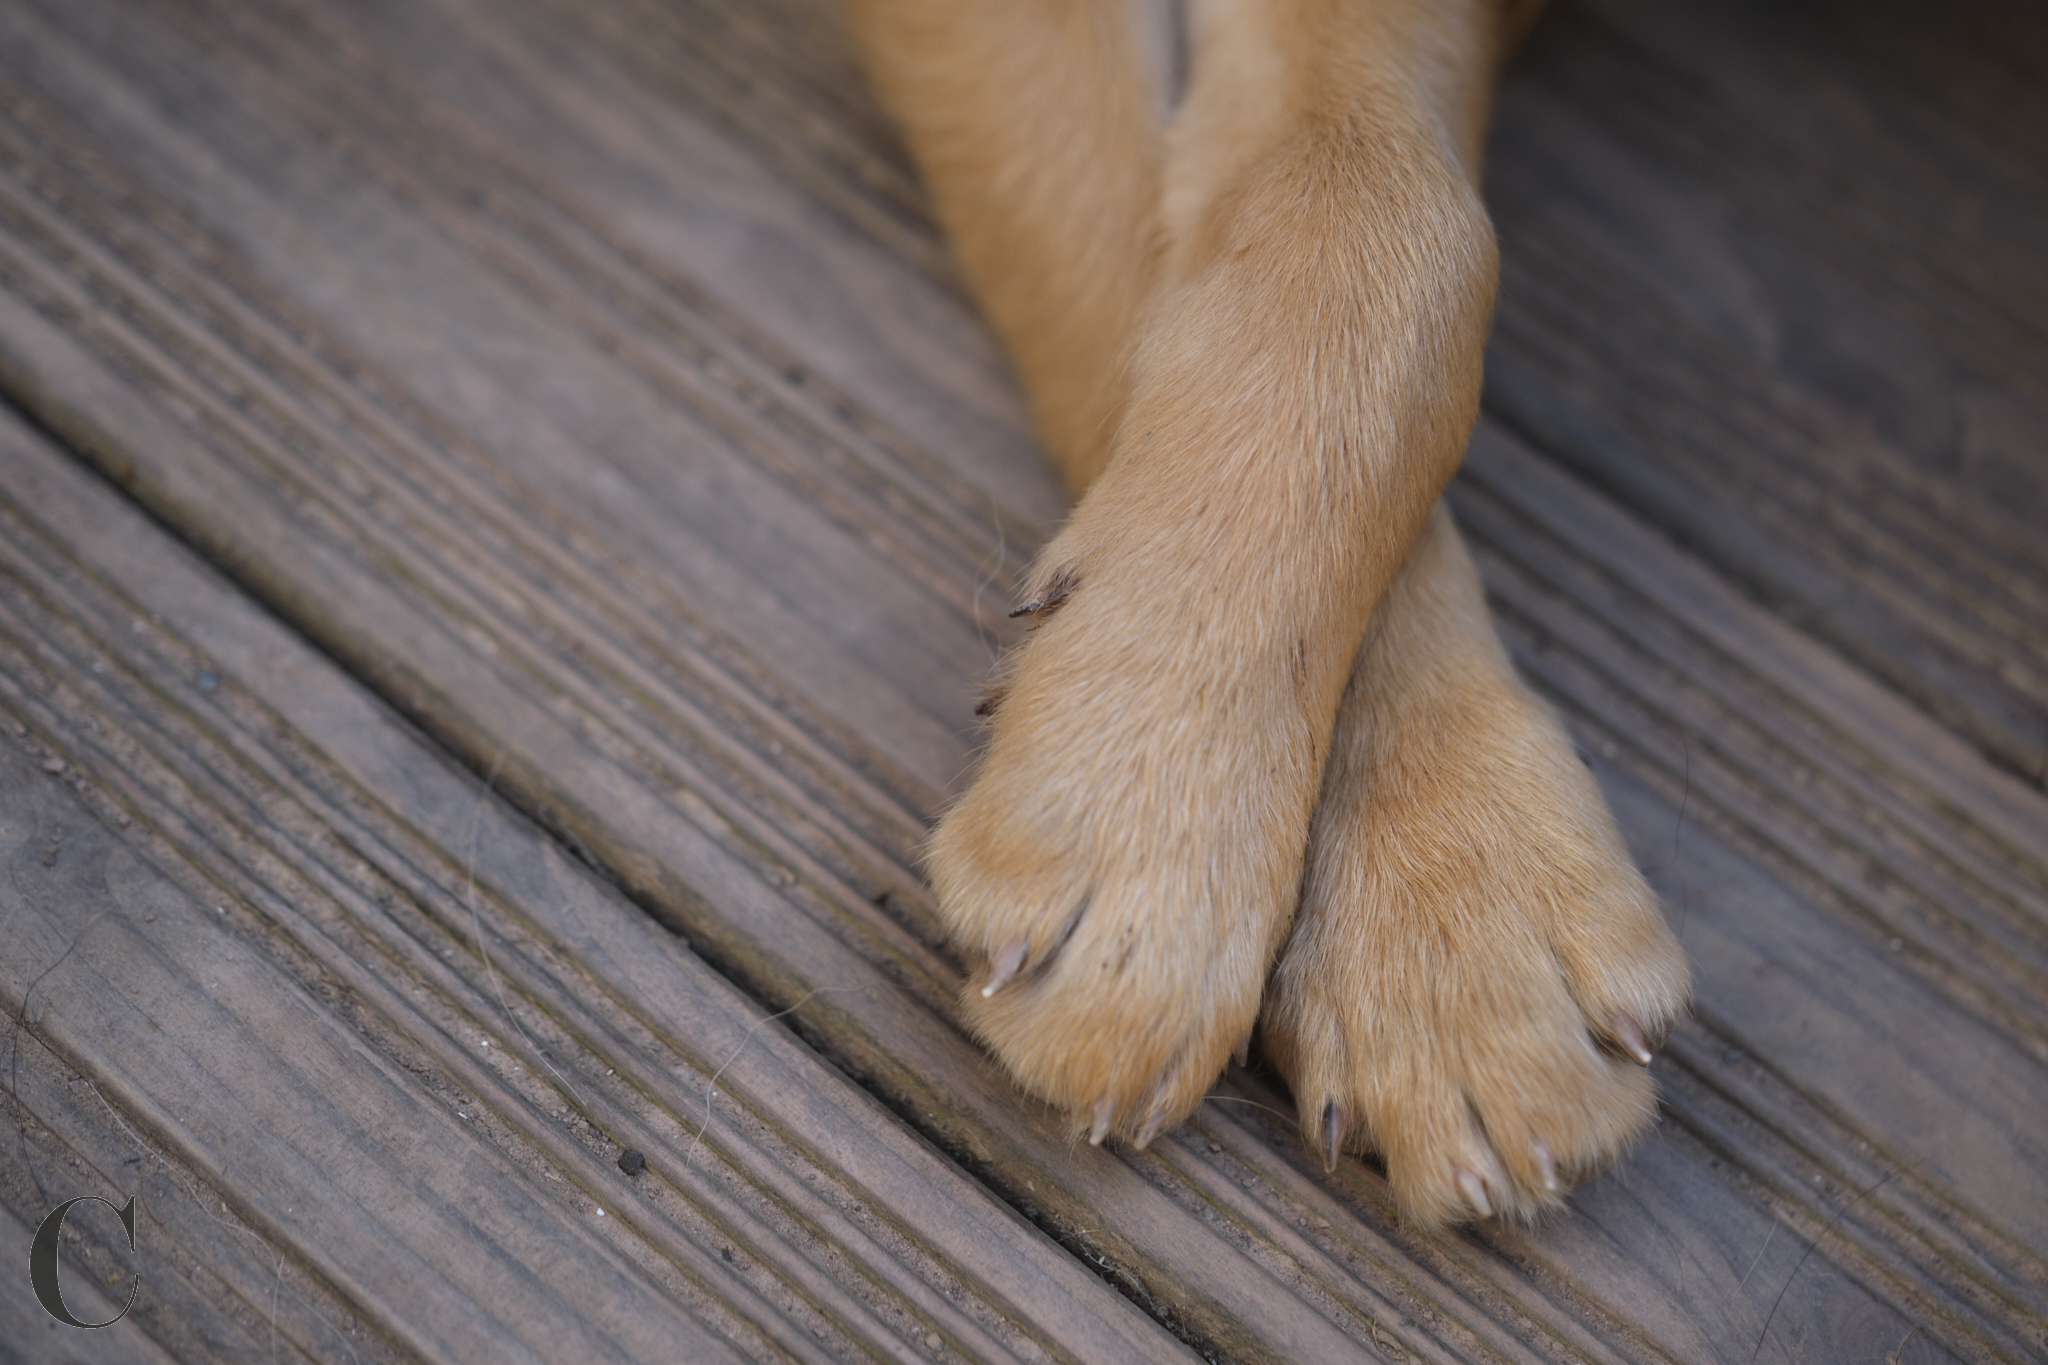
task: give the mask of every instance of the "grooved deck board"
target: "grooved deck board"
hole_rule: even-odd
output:
[[[2048,218],[2041,19],[2020,4],[1742,3],[1721,6],[1576,4],[1538,40],[1500,102],[1488,188],[1503,236],[1503,291],[1489,365],[1488,409],[1682,541],[1789,620],[1849,656],[2038,788],[2048,776],[2048,316],[2048,264],[2038,226]]]
[[[976,689],[1005,638],[1012,583],[1061,510],[998,358],[960,293],[908,169],[821,2],[29,0],[0,11],[0,790],[0,999],[12,1021],[4,1208],[22,1233],[63,1197],[143,1192],[141,1250],[92,1219],[65,1249],[66,1276],[142,1273],[135,1315],[99,1336],[136,1358],[873,1360],[2026,1361],[2048,1353],[2048,805],[2030,758],[2043,702],[2042,259],[2007,222],[2041,197],[2040,22],[1985,5],[1938,22],[1884,9],[1565,5],[1508,84],[1490,173],[1507,265],[1484,419],[1452,498],[1520,667],[1563,711],[1695,960],[1699,1007],[1658,1062],[1666,1112],[1629,1159],[1540,1226],[1423,1235],[1397,1221],[1373,1166],[1310,1157],[1271,1076],[1233,1069],[1189,1123],[1138,1155],[1075,1148],[965,1038],[917,848],[972,757]],[[0,1359],[45,1360],[71,1347],[20,1294],[0,1300]]]

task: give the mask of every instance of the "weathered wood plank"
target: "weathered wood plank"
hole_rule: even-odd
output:
[[[2038,785],[2048,781],[2048,477],[2048,267],[2038,225],[2048,219],[2048,147],[2040,92],[2048,25],[2038,7],[1992,0],[1964,5],[1589,3],[1561,6],[1503,89],[1488,186],[1503,245],[1503,288],[1489,364],[1488,409],[1707,558],[1718,569]]]
[[[160,1179],[150,1203],[248,1224],[259,1253],[243,1298],[259,1302],[271,1261],[326,1283],[408,1355],[424,1359],[698,1358],[871,1356],[920,1360],[942,1347],[966,1358],[1185,1358],[1179,1348],[1075,1262],[952,1168],[651,924],[311,651],[12,423],[0,432],[5,483],[0,692],[14,717],[1,789],[12,879],[9,1009],[33,1022],[31,1042],[86,1076],[144,1153],[213,1173],[216,1192],[187,1201]],[[629,1178],[612,1166],[624,1148],[646,1152],[646,1172]],[[315,1330],[303,1349],[324,1359],[341,1354]]]
[[[2013,1330],[2038,1335],[2048,1281],[2048,1192],[2029,1173],[2048,1161],[2048,1091],[2036,1079],[2048,1057],[2040,1020],[2048,926],[2048,828],[2039,799],[2023,784],[1978,762],[1952,737],[1803,637],[1762,615],[1730,588],[1495,431],[1482,428],[1456,495],[1521,665],[1564,705],[1697,961],[1700,1019],[1673,1046],[1674,1083],[1720,1092],[1795,1148],[1850,1158],[1821,1182],[1861,1189],[1884,1177],[1896,1226],[1881,1235],[1920,1243],[1909,1256],[1965,1298],[1986,1267],[2016,1295],[2011,1312],[1993,1310]],[[1881,1172],[1854,1155],[1875,1146],[1905,1160],[1905,1170]],[[1796,1162],[1771,1177],[1809,1182],[1819,1173]],[[1695,1106],[1673,1097],[1671,1117],[1693,1128]],[[1693,1090],[1708,1113],[1727,1101]]]
[[[198,849],[282,822],[314,849],[326,824],[392,847],[390,907],[359,886],[312,895],[421,948],[342,936],[322,969],[371,993],[450,1081],[411,1102],[488,1096],[496,1150],[600,1189],[608,1154],[541,1135],[554,1105],[595,1114],[686,1193],[639,1218],[643,1263],[703,1267],[706,1230],[754,1217],[759,1286],[709,1264],[701,1316],[745,1302],[749,1353],[879,1351],[919,1291],[891,1274],[881,1310],[848,1303],[895,1252],[833,1231],[849,1271],[817,1269],[803,1181],[861,1185],[865,1146],[940,1147],[1140,1303],[1219,1356],[1278,1359],[1732,1359],[1791,1345],[1823,1358],[2023,1360],[2043,1349],[2043,903],[2042,802],[1496,429],[1458,495],[1524,668],[1566,706],[1700,962],[1703,1011],[1668,1057],[1669,1122],[1544,1229],[1423,1238],[1395,1223],[1370,1167],[1322,1176],[1257,1078],[1237,1076],[1188,1128],[1139,1158],[1070,1151],[959,1036],[949,1001],[956,980],[913,869],[922,823],[967,761],[970,699],[996,633],[1004,578],[1053,506],[988,347],[905,225],[858,205],[890,196],[890,148],[815,112],[854,107],[842,55],[737,41],[738,76],[669,97],[656,64],[629,53],[638,13],[450,3],[350,9],[66,3],[1,14],[11,85],[0,121],[0,384],[24,408],[277,611],[768,1003],[732,1016],[723,1044],[771,1011],[894,1109],[804,1110],[755,1054],[816,1068],[778,1025],[759,1030],[717,1088],[746,1097],[733,1132],[693,1148],[692,1110],[724,1052],[678,1033],[701,1007],[672,978],[677,950],[526,833],[477,836],[490,958],[551,1057],[575,1056],[579,1106],[540,1084],[544,1055],[502,1025],[491,980],[463,934],[467,819],[518,825],[437,760],[291,708],[306,684],[227,632],[149,647],[219,674],[227,698],[291,720],[290,762],[242,756],[302,809],[219,821]],[[906,1198],[896,1227],[970,1284],[974,1238]],[[449,1002],[430,1026],[370,986],[394,959]],[[149,578],[77,527],[57,539],[109,584]],[[709,1147],[758,1195],[737,1213],[689,1164]],[[130,808],[240,807],[193,775]],[[465,1026],[519,1057],[520,1083],[479,1065]],[[724,125],[739,144],[693,120],[768,80]],[[749,158],[801,118],[772,172]],[[94,756],[91,780],[112,786],[121,764]],[[280,921],[293,897],[246,894]],[[480,1280],[478,1313],[513,1312]],[[396,1311],[372,1285],[360,1310]]]

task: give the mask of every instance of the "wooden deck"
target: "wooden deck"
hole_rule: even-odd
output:
[[[1142,1155],[1071,1149],[964,1037],[916,850],[972,754],[974,692],[1001,641],[1013,577],[1061,512],[1001,364],[956,285],[913,180],[822,0],[13,0],[0,11],[0,980],[7,1030],[0,1192],[0,1360],[1716,1362],[2043,1361],[2048,1350],[2048,15],[2022,0],[1906,5],[1847,0],[1566,0],[1504,91],[1489,177],[1506,266],[1484,421],[1453,495],[1522,668],[1567,714],[1694,957],[1699,1008],[1656,1064],[1667,1106],[1655,1134],[1546,1224],[1424,1236],[1394,1219],[1374,1168],[1305,1154],[1271,1076],[1233,1071],[1191,1121]],[[47,1316],[18,1272],[30,1230],[63,1199],[141,1194],[136,1252],[105,1209],[74,1211],[61,1262],[73,1311],[104,1319],[143,1281],[129,1317],[89,1337]]]

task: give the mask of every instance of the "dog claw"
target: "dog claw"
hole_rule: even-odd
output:
[[[1334,1173],[1341,1153],[1343,1139],[1348,1129],[1348,1120],[1344,1112],[1333,1103],[1325,1104],[1322,1119],[1323,1156],[1326,1173]]]
[[[1560,1187],[1553,1155],[1545,1145],[1539,1143],[1534,1146],[1533,1154],[1537,1167],[1540,1181],[1547,1192],[1556,1193]]]
[[[1094,1111],[1092,1124],[1089,1136],[1089,1143],[1093,1146],[1100,1146],[1107,1135],[1109,1131],[1114,1112],[1112,1100],[1106,1096],[1097,1102]]]
[[[1145,1150],[1149,1145],[1169,1124],[1171,1113],[1162,1103],[1153,1108],[1133,1142],[1133,1147],[1140,1151]]]
[[[1454,1181],[1461,1194],[1479,1217],[1484,1218],[1492,1216],[1493,1209],[1487,1194],[1485,1181],[1480,1175],[1469,1169],[1461,1167],[1456,1170]]]
[[[1253,1034],[1252,1030],[1248,1029],[1234,1051],[1233,1056],[1235,1063],[1241,1067],[1248,1066],[1249,1056]]]
[[[1006,944],[992,955],[990,974],[980,993],[985,998],[991,997],[1003,986],[1016,976],[1022,967],[1028,950],[1028,945],[1025,940],[1019,939]]]
[[[1626,1012],[1618,1012],[1609,1020],[1612,1034],[1629,1056],[1642,1065],[1648,1066],[1653,1058],[1640,1025],[1634,1017]]]
[[[1048,585],[1043,592],[1012,609],[1007,615],[1012,619],[1024,616],[1033,616],[1058,607],[1064,603],[1078,584],[1078,577],[1072,569],[1062,570]]]

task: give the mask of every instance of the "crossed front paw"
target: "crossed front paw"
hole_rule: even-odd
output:
[[[954,938],[979,957],[965,999],[970,1024],[1025,1088],[1064,1111],[1076,1136],[1143,1145],[1190,1112],[1253,1029],[1295,1093],[1307,1139],[1332,1165],[1345,1150],[1380,1154],[1402,1210],[1427,1225],[1535,1213],[1612,1160],[1653,1117],[1650,1052],[1685,1008],[1686,961],[1557,717],[1519,681],[1493,633],[1476,576],[1447,516],[1439,512],[1381,603],[1333,717],[1321,719],[1304,680],[1304,654],[1265,643],[1270,634],[1158,610],[1162,594],[1073,570],[1044,576],[1028,607],[1045,619],[1015,656],[982,772],[936,834],[929,867]]]
[[[963,1000],[970,1025],[1025,1088],[1066,1112],[1075,1133],[1098,1143],[1111,1136],[1141,1146],[1188,1114],[1251,1032],[1269,969],[1292,915],[1323,743],[1295,682],[1295,660],[1249,636],[1221,649],[1184,638],[1185,625],[1160,620],[1161,590],[1135,590],[1114,575],[1070,575],[1059,592],[1039,594],[1042,622],[1015,655],[994,712],[990,742],[978,777],[935,834],[927,865],[953,939],[979,958]]]
[[[1261,1027],[1262,1046],[1292,1085],[1306,1136],[1332,1166],[1343,1149],[1380,1154],[1399,1206],[1428,1225],[1537,1213],[1611,1161],[1653,1118],[1655,1094],[1645,1065],[1686,1004],[1689,977],[1683,953],[1621,840],[1596,784],[1554,713],[1519,681],[1491,629],[1478,581],[1447,517],[1441,513],[1385,604],[1344,699],[1309,845],[1300,911],[1268,990]]]

